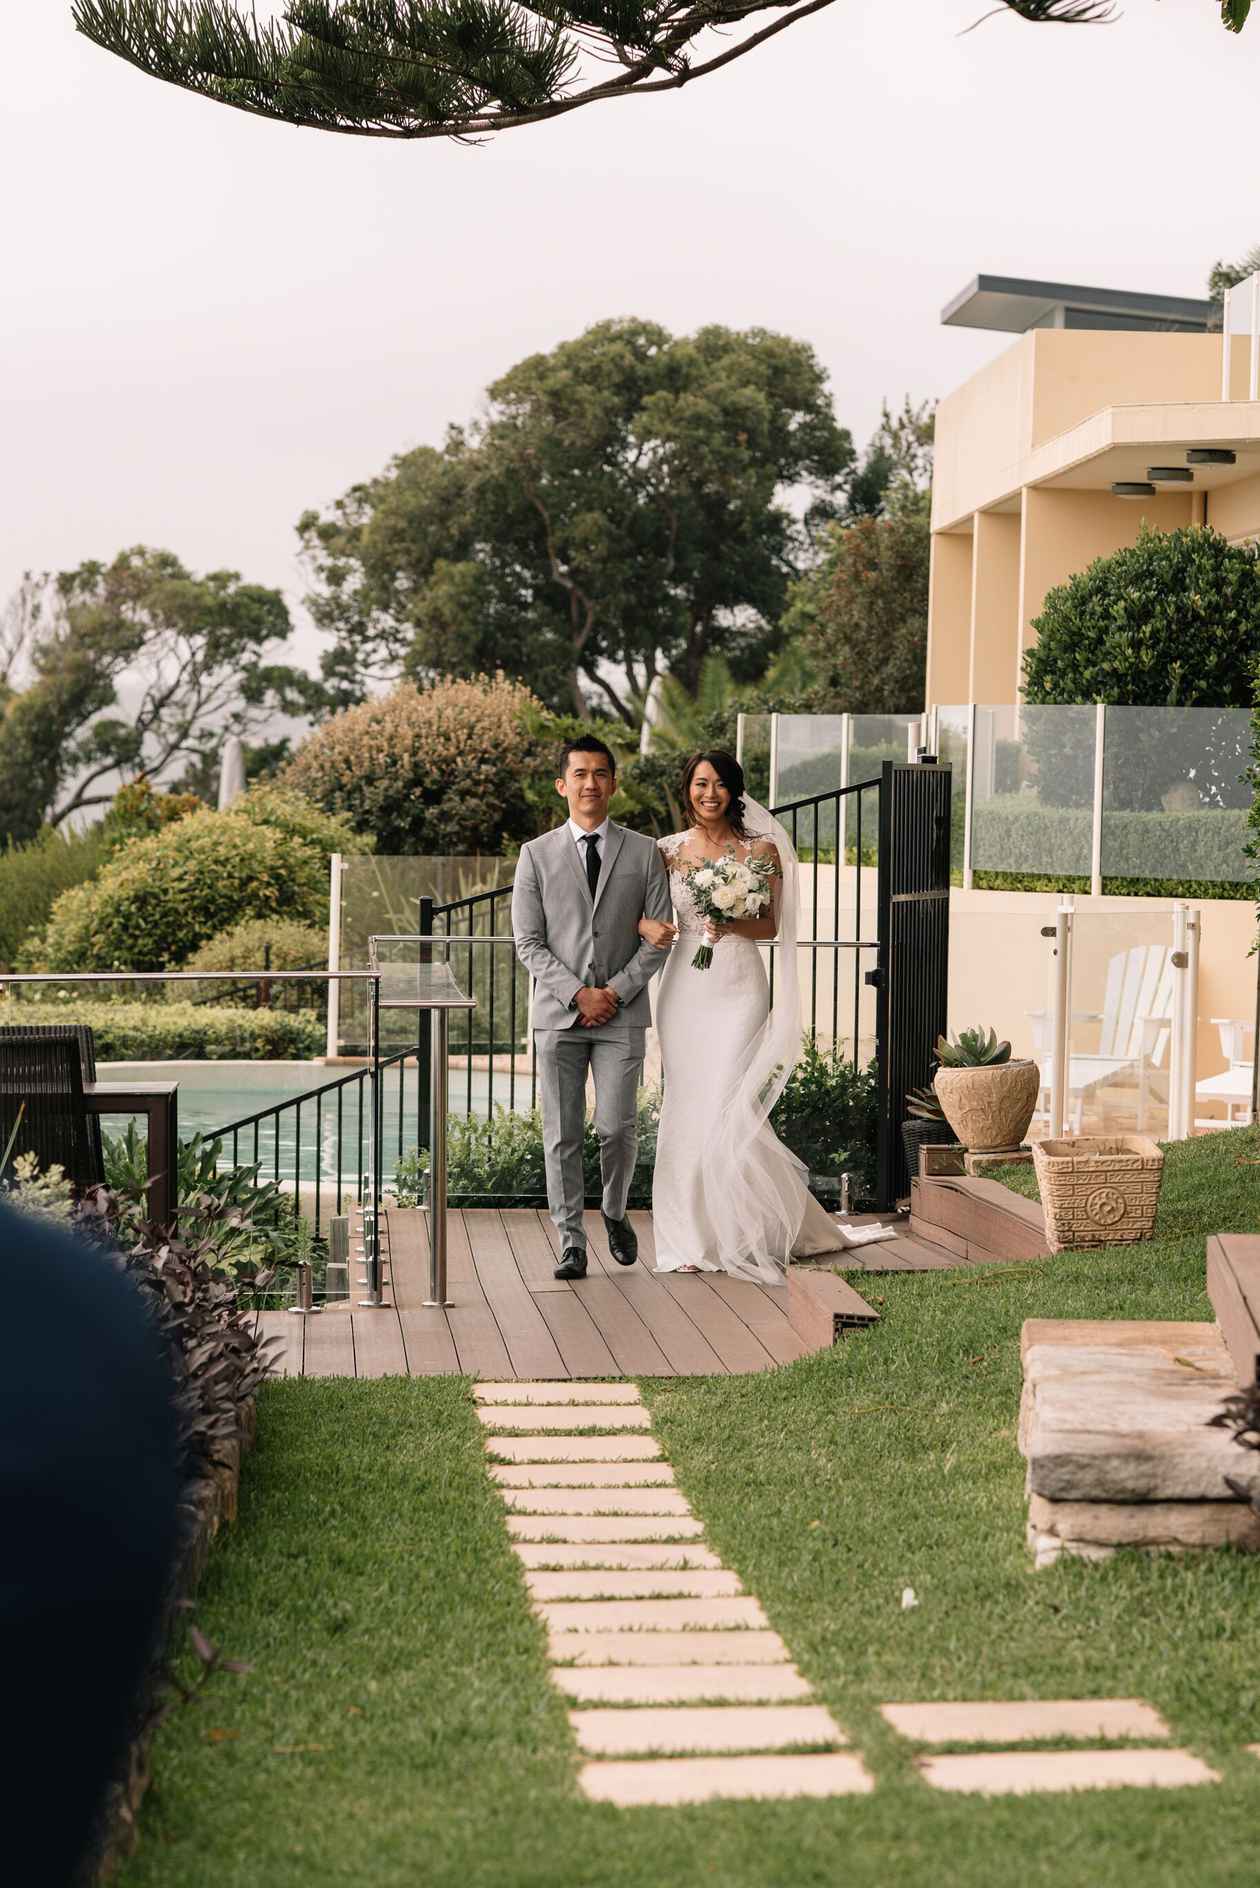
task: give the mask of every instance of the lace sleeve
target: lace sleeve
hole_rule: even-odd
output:
[[[657,841],[658,846],[667,867],[672,867],[687,838],[686,833],[676,833],[664,837]]]

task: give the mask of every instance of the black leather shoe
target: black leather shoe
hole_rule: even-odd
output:
[[[628,1218],[614,1219],[606,1214],[601,1214],[607,1234],[610,1254],[619,1265],[629,1266],[635,1263],[638,1255],[638,1245],[637,1236]]]
[[[555,1268],[554,1277],[558,1280],[579,1280],[585,1278],[587,1271],[587,1261],[584,1249],[571,1247],[564,1250],[560,1264]]]

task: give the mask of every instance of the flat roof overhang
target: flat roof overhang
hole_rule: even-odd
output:
[[[1235,465],[1193,467],[1193,482],[1162,487],[1168,492],[1209,492],[1260,475],[1260,401],[1116,406],[1104,409],[1031,452],[1021,465],[1011,467],[1004,487],[990,490],[974,510],[1018,512],[1022,487],[1107,493],[1114,481],[1145,481],[1149,465],[1184,465],[1188,449],[1221,446],[1236,452]],[[934,531],[970,531],[973,510],[949,518],[933,517]]]
[[[941,314],[941,324],[1020,334],[1046,322],[1059,307],[1069,308],[1077,315],[1111,317],[1109,325],[1128,316],[1143,327],[1164,323],[1206,331],[1217,306],[1206,299],[1178,297],[980,274],[945,306]]]

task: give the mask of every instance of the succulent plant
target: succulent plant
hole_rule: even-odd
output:
[[[943,1035],[936,1041],[935,1052],[939,1065],[943,1068],[992,1066],[1008,1062],[1011,1057],[1011,1043],[1004,1040],[999,1042],[994,1031],[982,1026],[961,1031],[953,1042]]]
[[[930,1085],[907,1090],[905,1098],[906,1113],[908,1118],[919,1120],[944,1121],[944,1113],[934,1088]]]

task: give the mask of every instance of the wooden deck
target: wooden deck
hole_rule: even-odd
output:
[[[553,1279],[558,1252],[548,1215],[531,1209],[451,1212],[448,1256],[449,1309],[426,1308],[428,1253],[425,1215],[417,1209],[388,1212],[387,1309],[335,1306],[306,1319],[279,1310],[259,1315],[262,1330],[283,1340],[274,1365],[278,1374],[311,1377],[465,1374],[496,1381],[750,1373],[793,1361],[831,1343],[841,1327],[874,1323],[877,1316],[845,1281],[830,1272],[802,1269],[798,1289],[773,1288],[718,1275],[656,1275],[650,1214],[631,1214],[640,1242],[640,1263],[624,1269],[610,1259],[600,1214],[586,1213],[589,1275],[576,1284]]]

